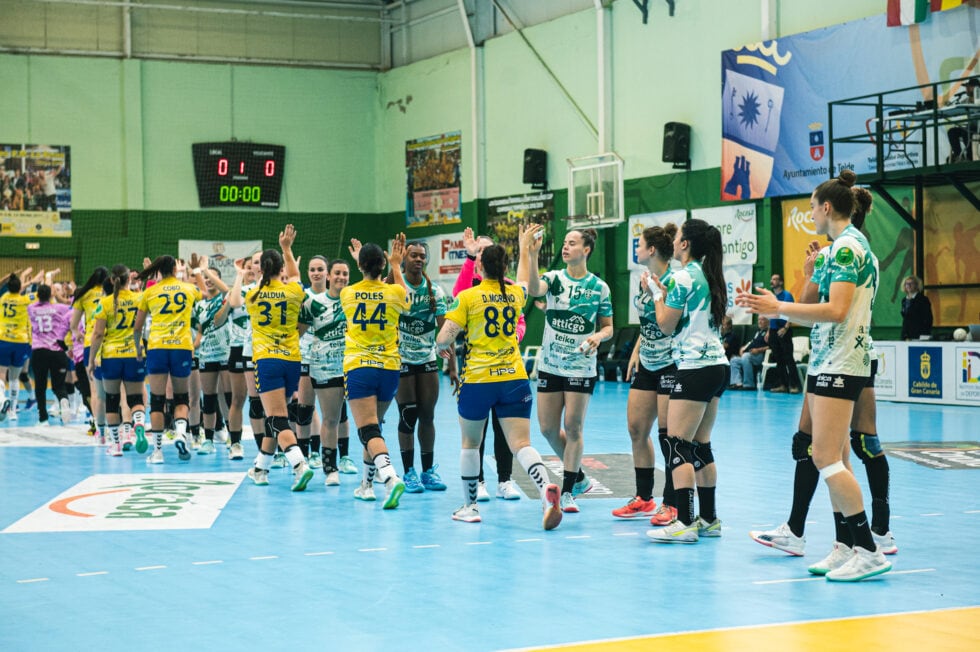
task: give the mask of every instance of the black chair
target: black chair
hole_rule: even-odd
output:
[[[618,330],[610,341],[614,343],[610,348],[608,356],[598,364],[603,379],[607,381],[617,381],[617,369],[621,378],[625,378],[627,366],[634,346],[639,333],[639,327],[627,326]]]

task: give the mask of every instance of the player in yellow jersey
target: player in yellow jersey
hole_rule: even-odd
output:
[[[119,430],[122,419],[120,387],[125,388],[126,402],[132,413],[137,453],[145,453],[148,447],[145,435],[144,381],[146,373],[145,361],[137,358],[133,328],[139,305],[140,293],[129,291],[130,277],[126,265],[118,264],[112,267],[109,279],[113,291],[101,299],[95,313],[91,338],[89,368],[94,373],[95,360],[101,360],[102,381],[105,391],[105,405],[108,433],[110,442],[106,452],[113,456],[121,456],[123,451]]]
[[[162,464],[164,460],[162,445],[164,425],[164,412],[168,378],[173,386],[175,443],[180,461],[189,461],[190,455],[186,439],[189,396],[188,383],[192,365],[193,345],[191,322],[194,304],[202,299],[202,293],[197,286],[176,278],[177,262],[173,256],[165,255],[159,257],[138,275],[140,280],[159,277],[158,281],[141,294],[133,327],[136,357],[141,360],[144,356],[142,334],[147,315],[151,317],[149,335],[145,350],[146,368],[150,386],[150,411],[151,433],[154,439],[154,450],[148,459],[149,464]]]
[[[481,522],[477,504],[480,462],[479,446],[490,409],[495,409],[508,443],[516,458],[539,489],[544,508],[543,526],[547,531],[556,528],[562,520],[559,487],[551,482],[540,455],[530,444],[530,418],[532,397],[516,334],[517,321],[526,300],[529,272],[526,253],[542,232],[542,225],[533,224],[520,231],[520,254],[516,285],[506,283],[505,277],[508,261],[505,249],[498,244],[485,247],[477,264],[481,283],[458,294],[437,337],[437,346],[446,358],[459,333],[465,331],[468,349],[458,401],[459,420],[462,436],[460,467],[464,492],[464,505],[454,512],[453,519],[468,522]]]
[[[379,423],[398,389],[401,365],[398,343],[399,316],[409,310],[410,305],[400,267],[404,253],[405,235],[397,234],[388,257],[395,284],[387,284],[381,278],[386,263],[384,250],[376,244],[368,243],[358,249],[360,243],[352,239],[352,252],[364,277],[362,281],[344,288],[340,295],[341,305],[347,321],[346,348],[343,365],[348,403],[364,449],[365,476],[354,494],[356,499],[374,501],[373,481],[375,474],[385,482],[387,491],[384,509],[395,509],[406,486],[394,471]]]
[[[73,340],[84,343],[82,367],[76,374],[76,385],[82,397],[83,403],[88,409],[93,419],[90,423],[90,434],[95,434],[96,423],[105,424],[104,408],[99,401],[101,394],[97,386],[93,392],[92,382],[101,378],[101,373],[96,365],[94,377],[90,378],[86,372],[89,361],[91,334],[95,311],[103,293],[103,283],[108,277],[108,269],[102,266],[95,269],[83,286],[77,288],[73,296],[73,311],[70,326]],[[100,428],[99,435],[104,444],[104,433]]]
[[[30,298],[21,294],[23,284],[21,279],[13,272],[6,280],[7,292],[0,296],[0,421],[4,421],[12,410],[12,403],[7,396],[7,387],[5,381],[9,369],[11,376],[10,381],[11,389],[20,385],[14,383],[21,369],[31,356],[31,330],[28,312]],[[12,397],[16,401],[17,395]]]

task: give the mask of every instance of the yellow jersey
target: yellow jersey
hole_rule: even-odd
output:
[[[526,297],[526,292],[521,286],[505,285],[506,295],[501,294],[498,281],[483,280],[477,286],[461,291],[444,317],[466,329],[467,352],[461,380],[466,383],[487,383],[528,379],[520,353],[516,328]]]
[[[138,309],[148,313],[151,318],[149,338],[147,344],[147,349],[178,349],[193,350],[193,339],[190,325],[194,303],[202,299],[202,294],[197,286],[171,277],[163,279],[143,292],[138,301]]]
[[[135,358],[136,354],[133,327],[140,299],[140,294],[123,288],[119,293],[115,309],[113,296],[104,296],[100,301],[95,312],[94,319],[105,321],[104,339],[99,354],[101,358]]]
[[[8,292],[0,296],[0,341],[23,344],[31,342],[31,331],[30,320],[27,309],[32,300],[27,296]]]
[[[401,366],[399,350],[399,316],[410,309],[411,305],[405,288],[400,285],[388,284],[382,281],[366,279],[342,289],[340,295],[341,306],[347,321],[345,341],[346,346],[343,367],[344,374],[352,369],[364,367],[392,370],[399,370]]]
[[[276,278],[264,287],[255,287],[247,292],[244,299],[252,327],[252,359],[257,360],[269,358],[276,358],[291,361],[301,361],[297,324],[300,311],[307,294],[300,283],[283,283]]]
[[[84,317],[85,330],[83,343],[85,347],[89,347],[91,343],[91,338],[94,327],[94,318],[95,312],[103,295],[102,287],[94,287],[89,290],[81,297],[73,303],[73,308],[81,311]]]

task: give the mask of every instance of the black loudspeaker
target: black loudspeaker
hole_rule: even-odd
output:
[[[662,161],[668,163],[681,164],[688,167],[690,156],[690,126],[683,123],[673,122],[665,123],[663,142],[663,150]]]
[[[536,149],[525,149],[524,154],[523,179],[523,183],[538,186],[543,186],[547,181],[547,151]]]

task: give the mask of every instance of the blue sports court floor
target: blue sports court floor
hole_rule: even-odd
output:
[[[794,558],[752,542],[746,532],[781,524],[788,514],[792,471],[789,442],[798,418],[800,396],[731,392],[725,394],[712,443],[719,466],[718,513],[724,523],[723,537],[686,547],[655,544],[646,539],[647,520],[619,522],[610,515],[632,485],[632,471],[621,455],[630,451],[625,425],[626,385],[600,382],[586,423],[586,458],[603,491],[580,498],[581,514],[566,516],[558,530],[542,532],[537,499],[482,504],[483,524],[454,523],[449,516],[462,501],[458,477],[458,430],[447,384],[437,411],[437,461],[449,491],[405,496],[395,512],[351,498],[358,476],[343,475],[341,488],[325,488],[320,473],[305,493],[290,493],[288,472],[273,471],[271,487],[254,487],[245,475],[255,445],[249,442],[245,462],[228,462],[224,450],[180,465],[170,445],[165,466],[148,467],[135,452],[109,459],[78,427],[39,434],[27,412],[0,430],[0,650],[171,650],[175,649],[482,650],[554,648],[584,650],[743,649],[774,646],[778,649],[980,649],[980,567],[975,560],[980,528],[978,470],[936,469],[892,455],[892,528],[899,545],[892,572],[864,583],[837,585],[809,576],[805,567],[828,552],[833,531],[825,488],[819,487],[807,528],[807,557]],[[913,442],[920,448],[977,448],[979,410],[879,402],[879,434],[887,446]],[[392,418],[384,430],[390,446],[397,448]],[[544,453],[551,453],[533,426],[533,443]],[[489,460],[488,486],[496,480]],[[936,460],[960,455],[939,451]]]

